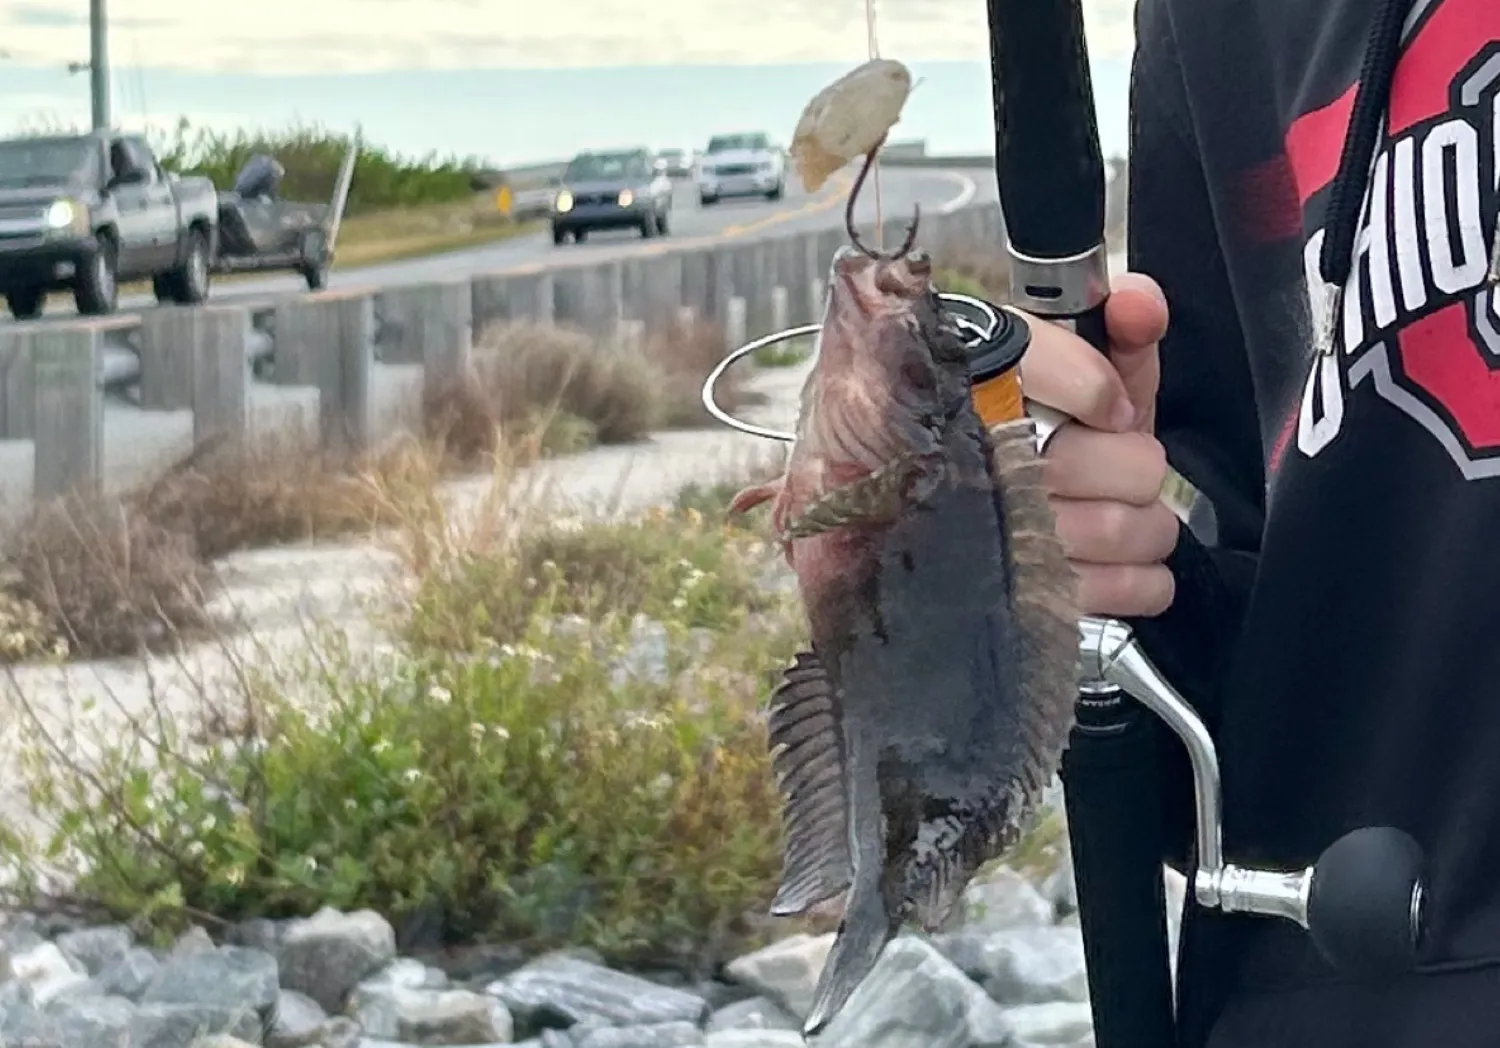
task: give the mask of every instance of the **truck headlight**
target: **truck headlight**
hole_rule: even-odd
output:
[[[627,189],[621,191],[618,196],[617,202],[620,207],[629,207],[634,201],[635,197],[631,190]]]
[[[73,226],[80,214],[80,210],[70,200],[57,200],[48,207],[45,217],[45,223],[49,230],[56,231],[66,230]]]
[[[557,194],[554,204],[555,210],[559,213],[565,213],[571,210],[573,206],[573,196],[568,190],[564,189]]]

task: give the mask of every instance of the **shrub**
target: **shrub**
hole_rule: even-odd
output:
[[[748,532],[718,524],[692,509],[656,512],[626,521],[587,520],[522,531],[513,541],[461,549],[421,573],[412,602],[406,637],[421,649],[458,650],[519,641],[536,615],[672,619],[693,628],[728,630],[771,605],[759,582],[766,547]]]
[[[592,946],[617,963],[677,964],[702,969],[750,943],[780,866],[779,802],[768,764],[761,703],[768,682],[790,656],[797,626],[779,605],[752,620],[725,612],[745,598],[736,575],[666,571],[651,575],[698,597],[666,602],[660,622],[633,619],[627,604],[656,608],[638,576],[616,553],[677,547],[688,564],[707,556],[708,528],[687,514],[666,514],[646,524],[599,525],[579,541],[552,535],[534,548],[607,576],[602,588],[626,592],[621,607],[593,622],[557,618],[564,601],[539,600],[515,612],[515,636],[459,654],[433,648],[376,663],[331,633],[302,664],[280,659],[277,670],[239,672],[228,694],[203,698],[201,720],[181,728],[157,710],[122,732],[115,724],[96,729],[101,760],[87,765],[52,742],[36,718],[24,719],[27,747],[20,771],[33,807],[51,828],[40,842],[13,827],[0,838],[0,853],[27,905],[66,901],[174,934],[186,921],[305,915],[324,905],[374,908],[394,918],[404,946],[480,939],[541,948],[573,943]],[[733,630],[693,630],[700,622],[733,623]],[[589,553],[569,560],[569,542]]]
[[[934,282],[940,292],[964,294],[981,298],[996,304],[1003,304],[1010,301],[1010,269],[1008,261],[1000,251],[973,244],[959,244],[934,253]]]
[[[160,136],[153,144],[164,167],[177,172],[207,176],[222,190],[229,189],[243,164],[255,153],[266,152],[276,157],[287,170],[281,189],[287,199],[324,201],[330,198],[348,147],[348,132],[298,124],[280,130],[258,129],[227,132],[192,127],[184,117],[170,136]],[[350,185],[345,214],[353,217],[370,212],[465,200],[481,189],[478,160],[436,156],[406,157],[379,146],[362,142]]]
[[[154,521],[123,500],[75,495],[39,505],[16,525],[6,544],[5,561],[10,570],[0,589],[0,601],[19,617],[30,642],[6,644],[10,660],[23,658],[40,648],[61,653],[58,641],[66,641],[66,651],[83,658],[127,655],[157,647],[180,634],[207,626],[206,589],[210,580],[190,536]]]
[[[600,443],[622,443],[642,439],[660,424],[662,402],[659,375],[645,355],[625,347],[603,346],[585,333],[570,328],[527,322],[491,326],[481,340],[476,361],[480,387],[488,392],[496,420],[504,428],[533,433],[545,429],[548,416],[559,411],[591,424]]]
[[[361,474],[371,466],[350,455],[322,450],[314,440],[291,437],[260,440],[250,445],[204,445],[187,460],[131,497],[139,512],[165,527],[192,537],[198,556],[211,560],[239,550],[340,536],[371,527],[378,522],[380,509],[373,490]]]

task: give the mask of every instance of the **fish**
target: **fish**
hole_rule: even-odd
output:
[[[842,914],[802,1032],[809,1038],[827,1027],[874,968],[887,945],[911,921],[929,933],[942,929],[977,870],[1012,847],[1059,766],[1075,716],[1078,646],[1076,581],[1055,528],[1031,422],[1022,413],[987,428],[973,404],[965,342],[936,294],[931,257],[915,247],[915,219],[904,244],[888,256],[867,249],[849,223],[850,242],[833,255],[814,365],[804,383],[793,447],[780,477],[737,492],[729,511],[742,514],[769,502],[771,524],[796,581],[810,641],[785,670],[770,700],[767,718],[772,770],[782,798],[783,860],[771,914],[796,917],[842,899]]]

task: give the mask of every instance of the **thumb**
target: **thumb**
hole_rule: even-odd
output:
[[[1110,339],[1110,359],[1136,412],[1135,429],[1148,432],[1154,427],[1155,406],[1160,381],[1159,342],[1167,330],[1169,314],[1165,296],[1155,281],[1141,273],[1124,273],[1113,279],[1111,295],[1105,306],[1105,323]]]

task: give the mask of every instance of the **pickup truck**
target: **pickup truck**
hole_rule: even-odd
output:
[[[150,278],[158,301],[198,305],[208,296],[210,272],[217,248],[218,206],[216,189],[209,178],[179,176],[165,172],[142,136],[109,131],[0,139],[0,289],[12,315],[19,320],[40,316],[48,292],[70,289],[80,315],[109,314],[117,308],[119,283]]]

